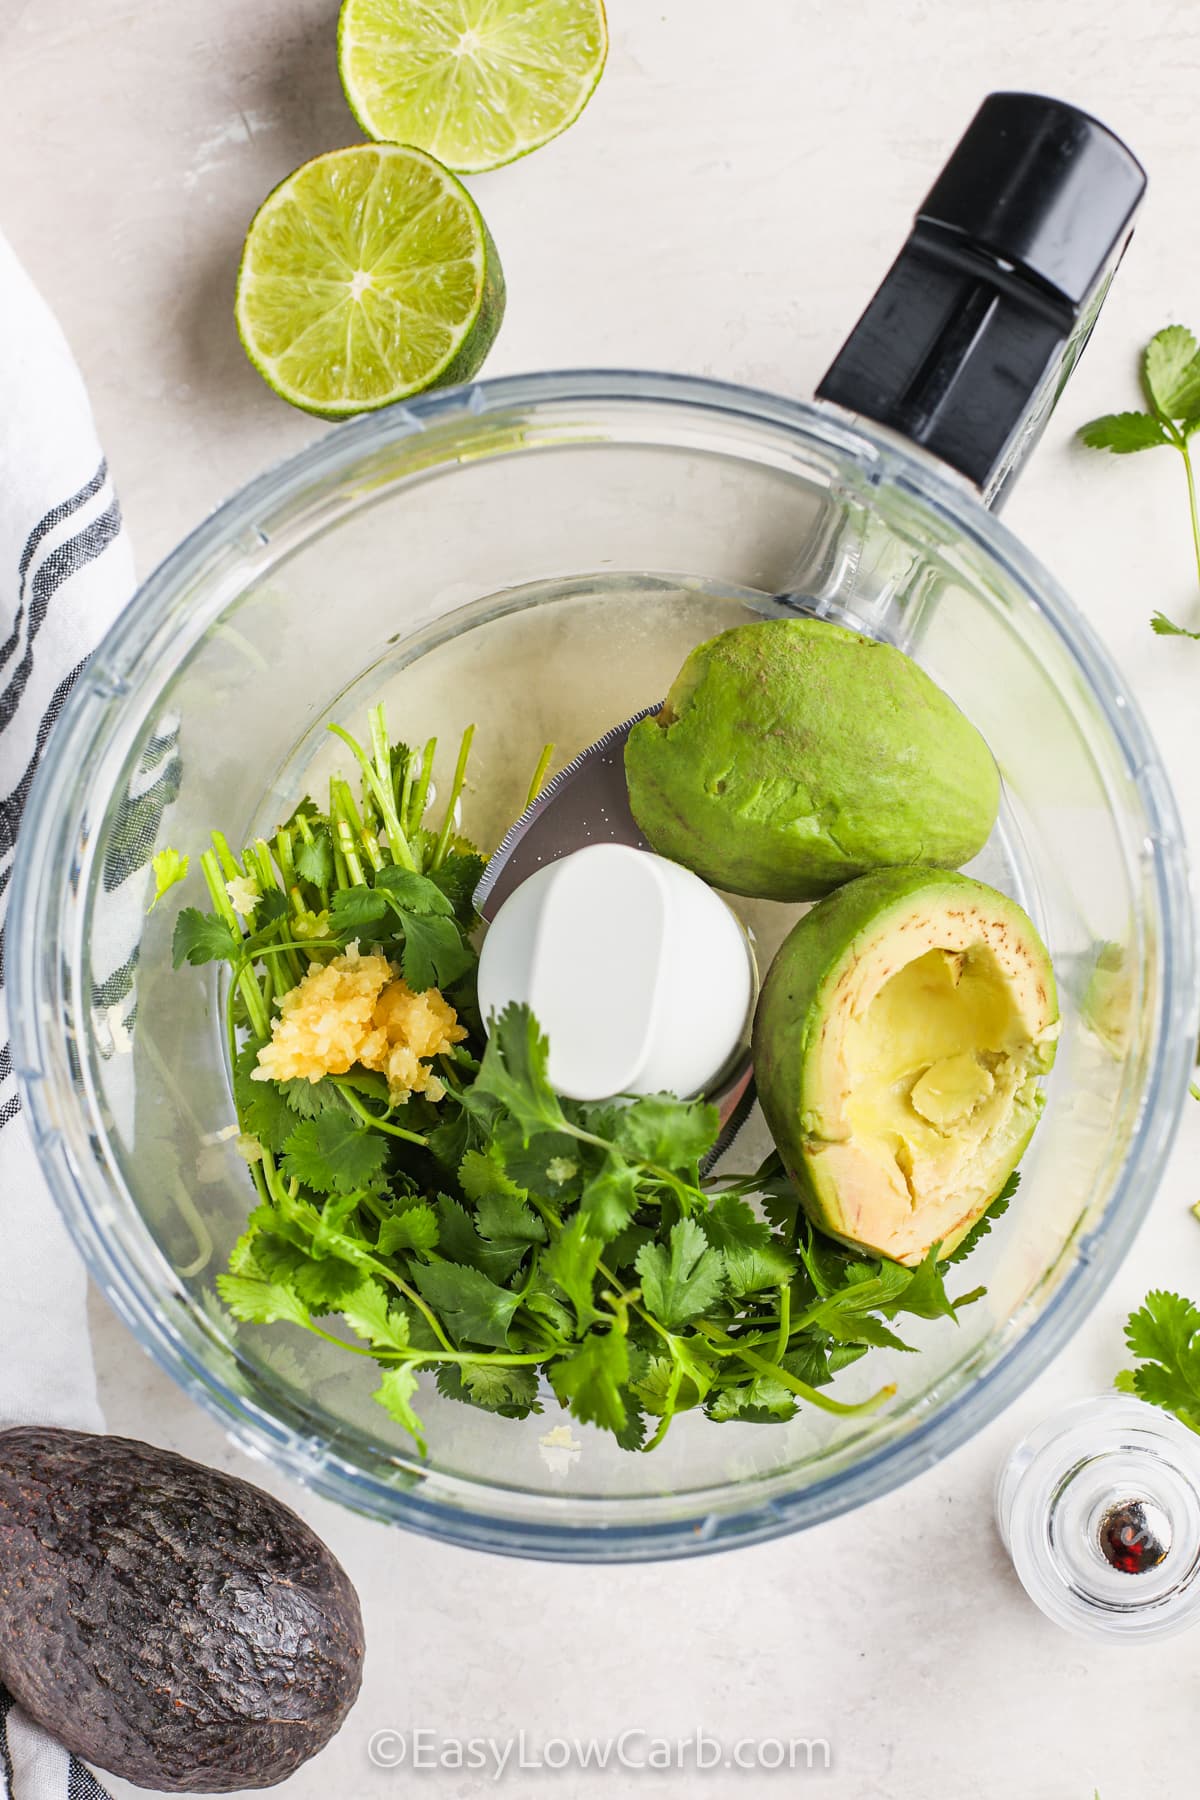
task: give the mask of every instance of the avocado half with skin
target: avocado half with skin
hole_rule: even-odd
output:
[[[917,1264],[935,1243],[948,1255],[986,1210],[1018,1163],[1035,1128],[1043,1104],[1039,1079],[1053,1064],[1060,1025],[1050,957],[1026,913],[1011,898],[962,874],[928,869],[881,870],[849,883],[814,907],[785,939],[764,981],[752,1038],[756,1081],[767,1124],[811,1219],[823,1230],[844,1242],[908,1265]]]
[[[996,819],[1001,788],[996,764],[982,736],[931,678],[900,650],[818,618],[774,619],[735,627],[697,646],[688,657],[659,712],[634,726],[626,743],[625,764],[631,809],[651,847],[729,892],[783,900],[812,899],[874,868],[917,864],[958,867],[982,850]]]

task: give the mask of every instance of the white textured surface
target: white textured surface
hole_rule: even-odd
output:
[[[607,75],[578,127],[537,156],[473,183],[505,258],[511,309],[488,372],[593,363],[692,369],[798,394],[809,393],[901,241],[912,209],[985,90],[1005,85],[1041,88],[1091,107],[1131,141],[1151,174],[1150,203],[1087,356],[1006,517],[1081,602],[1136,685],[1171,766],[1197,842],[1200,784],[1195,755],[1200,649],[1151,637],[1145,619],[1154,606],[1185,614],[1195,601],[1180,470],[1167,458],[1101,461],[1069,446],[1070,428],[1099,410],[1136,403],[1133,351],[1168,319],[1200,324],[1194,133],[1200,10],[1179,0],[740,0],[612,0],[613,45]],[[829,1739],[828,1775],[507,1775],[499,1790],[590,1797],[642,1790],[709,1799],[807,1789],[849,1800],[1102,1800],[1161,1800],[1195,1793],[1196,1639],[1131,1653],[1080,1646],[1043,1621],[1020,1593],[990,1524],[995,1467],[1019,1431],[1064,1399],[1107,1385],[1121,1358],[1121,1319],[1149,1284],[1176,1282],[1200,1294],[1200,1230],[1189,1215],[1200,1129],[1194,1108],[1138,1247],[1083,1333],[1022,1401],[970,1446],[896,1496],[806,1536],[711,1561],[604,1573],[492,1560],[390,1534],[290,1492],[343,1558],[365,1598],[371,1652],[363,1701],[335,1745],[290,1785],[296,1798],[488,1793],[487,1773],[407,1775],[372,1770],[366,1741],[380,1727],[545,1736],[622,1730]],[[319,429],[272,398],[241,358],[231,322],[231,291],[242,231],[259,198],[298,161],[356,136],[336,83],[333,0],[0,1],[4,99],[0,114],[0,220],[59,313],[86,375],[144,569],[240,481]],[[258,1476],[137,1352],[116,1320],[96,1309],[102,1388],[110,1426]]]

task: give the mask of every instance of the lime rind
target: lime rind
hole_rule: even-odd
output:
[[[475,202],[456,178],[424,150],[409,146],[373,143],[327,153],[302,166],[277,186],[259,208],[248,232],[238,276],[235,315],[246,355],[273,390],[292,404],[324,418],[339,419],[385,406],[434,386],[470,379],[489,351],[503,316],[505,289],[498,253]]]
[[[597,87],[607,58],[608,34],[603,0],[343,0],[338,27],[338,65],[348,104],[365,135],[376,140],[418,144],[458,173],[479,173],[513,162],[557,137],[577,120]]]

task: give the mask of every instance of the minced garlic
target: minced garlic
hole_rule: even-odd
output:
[[[328,1074],[344,1074],[357,1065],[386,1074],[393,1100],[420,1091],[436,1101],[445,1089],[425,1060],[446,1052],[467,1036],[454,1010],[436,987],[414,994],[382,954],[361,954],[353,943],[326,966],[313,965],[297,986],[282,995],[270,1042],[261,1048],[253,1079],[281,1081],[303,1078],[315,1083]]]

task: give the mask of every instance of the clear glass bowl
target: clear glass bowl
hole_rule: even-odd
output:
[[[146,1349],[244,1445],[356,1510],[462,1544],[521,1554],[598,1560],[693,1554],[779,1535],[876,1497],[943,1456],[1004,1407],[1075,1329],[1119,1263],[1148,1205],[1181,1108],[1196,1036],[1192,932],[1179,819],[1151,740],[1118,675],[1069,600],[961,483],[895,439],[823,409],[685,377],[603,373],[519,377],[448,391],[341,428],[246,489],[199,528],[149,580],[89,665],[51,738],[28,807],[12,901],[9,955],[15,1062],[49,1185],[99,1284]],[[251,1203],[251,1186],[227,1130],[232,1116],[212,971],[169,969],[175,893],[146,920],[144,880],[122,880],[166,842],[197,851],[215,824],[235,842],[276,821],[330,760],[329,717],[354,722],[383,695],[395,735],[453,739],[471,717],[480,726],[467,823],[487,844],[518,808],[541,741],[554,738],[563,758],[663,692],[688,646],[726,624],[799,607],[896,641],[920,661],[986,735],[1005,775],[1005,809],[978,872],[1018,894],[1048,940],[1060,979],[1065,1027],[1044,1117],[1010,1213],[975,1255],[963,1287],[986,1281],[989,1295],[950,1322],[915,1323],[922,1354],[845,1370],[837,1390],[851,1397],[894,1375],[898,1400],[872,1418],[739,1426],[683,1415],[653,1455],[628,1454],[556,1408],[520,1424],[423,1392],[432,1457],[425,1463],[370,1397],[374,1371],[286,1327],[234,1326],[212,1286]],[[746,909],[765,957],[795,914],[767,905]],[[754,1122],[730,1156],[742,1167],[764,1147]]]

